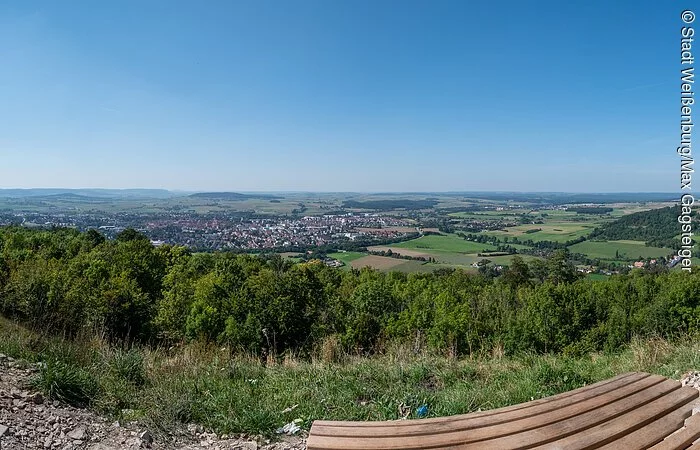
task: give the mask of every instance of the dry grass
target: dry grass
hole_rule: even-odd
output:
[[[377,256],[373,255],[369,255],[352,261],[350,264],[352,267],[358,269],[364,267],[371,267],[377,269],[381,271],[385,271],[402,264],[407,261],[404,260],[388,257]]]
[[[318,349],[315,353],[314,360],[325,364],[335,363],[339,363],[343,361],[345,357],[340,339],[338,335],[332,335],[323,339]]]
[[[644,368],[656,366],[664,364],[675,348],[667,340],[657,337],[645,340],[635,337],[632,341],[629,347],[633,355],[634,364],[635,370],[644,370]]]

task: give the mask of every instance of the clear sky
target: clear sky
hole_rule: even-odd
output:
[[[680,13],[689,2],[637,1],[475,1],[339,0],[45,1],[0,1],[0,188],[51,187],[159,188],[193,190],[398,191],[679,191],[679,159],[675,152],[679,137]]]

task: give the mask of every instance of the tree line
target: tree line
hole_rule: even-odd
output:
[[[68,336],[95,332],[110,339],[155,344],[200,340],[214,342],[247,354],[309,354],[327,339],[339,341],[346,351],[367,354],[380,352],[392,343],[416,346],[435,352],[462,355],[489,351],[497,345],[509,352],[528,351],[578,353],[594,350],[615,350],[636,335],[671,336],[700,330],[700,277],[695,273],[630,273],[598,282],[580,277],[566,250],[556,250],[548,259],[526,263],[516,255],[501,273],[472,273],[444,268],[428,274],[383,273],[368,269],[346,271],[314,261],[294,264],[276,255],[259,256],[228,253],[194,253],[181,246],[152,246],[145,236],[129,228],[110,241],[94,230],[83,232],[70,229],[32,230],[16,227],[0,228],[0,312],[29,326]]]

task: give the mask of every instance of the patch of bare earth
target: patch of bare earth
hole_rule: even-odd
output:
[[[354,260],[350,263],[353,268],[371,267],[380,270],[388,270],[394,267],[407,262],[404,260],[388,257],[377,256],[373,255],[370,255]]]

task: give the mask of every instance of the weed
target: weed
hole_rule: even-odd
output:
[[[138,386],[142,386],[146,381],[146,373],[144,365],[144,359],[142,353],[133,348],[127,351],[121,350],[115,350],[109,363],[110,370],[116,377]]]
[[[33,386],[41,391],[50,399],[64,401],[75,406],[89,406],[98,394],[99,390],[98,383],[91,373],[84,369],[55,359],[51,359],[41,366],[38,376],[33,379]]]

